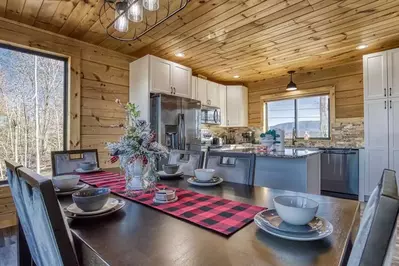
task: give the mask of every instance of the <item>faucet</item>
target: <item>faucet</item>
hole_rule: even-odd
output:
[[[296,128],[294,127],[292,131],[292,146],[295,146],[296,141],[297,143],[296,136]]]

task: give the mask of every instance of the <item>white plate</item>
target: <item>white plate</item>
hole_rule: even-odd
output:
[[[163,171],[158,171],[160,172],[157,172],[160,177],[175,177],[183,175],[183,172],[181,171],[177,171],[176,173],[172,174],[168,174]]]
[[[167,201],[165,201],[157,200],[154,196],[153,201],[154,203],[163,204],[172,203],[177,201],[178,199],[177,195],[173,200]]]
[[[291,233],[299,233],[303,234],[311,233],[322,228],[324,224],[322,220],[317,216],[311,221],[306,225],[293,225],[283,221],[281,217],[280,217],[275,209],[270,209],[258,213],[258,217],[265,223],[270,227],[275,230],[280,231]]]
[[[259,218],[258,214],[256,214],[254,220],[255,224],[261,229],[266,232],[277,237],[279,237],[285,239],[297,241],[313,241],[317,240],[322,239],[332,234],[333,230],[333,227],[331,223],[325,219],[321,217],[317,217],[323,221],[323,226],[322,228],[311,233],[303,234],[283,232],[274,229],[268,226],[266,223],[262,222],[262,218]]]
[[[78,206],[74,203],[70,205],[67,207],[67,211],[77,215],[85,215],[83,216],[91,215],[100,214],[108,211],[118,205],[118,200],[114,198],[108,198],[108,199],[104,206],[100,209],[95,211],[87,212],[84,211],[77,207]]]
[[[56,195],[60,196],[71,195],[76,192],[82,189],[88,188],[89,186],[88,184],[80,183],[71,190],[65,191],[66,190],[61,190],[55,187],[54,190],[55,188]]]
[[[194,178],[192,177],[188,179],[187,178],[187,182],[193,185],[200,186],[206,186],[206,187],[210,186],[214,186],[218,185],[223,182],[223,179],[219,177],[218,176],[219,180],[220,181],[214,182],[209,182],[211,183],[203,182],[196,182]]]
[[[102,213],[93,215],[77,215],[68,211],[67,208],[64,208],[64,212],[66,216],[67,217],[73,219],[90,219],[97,218],[109,215],[121,209],[125,206],[126,202],[124,200],[120,199],[118,199],[118,204],[112,209],[107,212]]]
[[[102,171],[102,169],[97,167],[91,170],[84,170],[81,168],[76,169],[75,172],[80,173],[90,173]]]

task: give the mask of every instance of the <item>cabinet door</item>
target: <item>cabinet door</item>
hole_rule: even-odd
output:
[[[241,87],[241,98],[240,96],[241,101],[240,106],[242,108],[238,108],[240,109],[240,126],[247,127],[248,125],[248,89],[245,87]]]
[[[394,97],[398,97],[399,95],[399,49],[395,49],[387,51],[388,71],[388,95]]]
[[[226,86],[224,85],[219,84],[218,89],[219,87],[220,103],[221,121],[221,126],[226,126],[227,124],[227,118],[226,114],[227,108],[226,103],[227,105],[226,92]]]
[[[192,79],[191,92],[191,98],[195,100],[197,100],[197,86],[198,78],[194,76],[192,76],[192,77],[191,81]]]
[[[366,158],[365,162],[366,166],[365,176],[366,180],[365,184],[366,188],[366,193],[371,193],[371,192],[377,184],[381,177],[383,169],[388,168],[388,101],[384,98],[379,100],[371,100],[364,103],[365,107],[364,116],[364,124],[365,142]]]
[[[242,94],[241,90],[241,86],[227,86],[226,93],[227,104],[226,102],[227,110],[227,126],[240,126],[240,112],[242,100],[240,98]]]
[[[220,107],[220,96],[218,84],[214,82],[210,81],[208,81],[207,84],[207,89],[208,105],[215,107]]]
[[[364,95],[365,100],[379,99],[383,98],[387,96],[387,61],[387,52],[382,52],[366,55],[363,57]]]
[[[207,80],[200,78],[198,78],[197,83],[197,100],[202,101],[200,102],[204,105],[209,105],[207,102],[208,98],[207,93]]]
[[[177,64],[174,63],[172,66],[172,86],[174,89],[174,95],[182,97],[191,98],[191,85],[192,87],[191,80],[192,72],[190,68]]]
[[[395,170],[395,171],[399,172],[399,98],[391,98],[390,97],[388,107],[389,105],[388,111],[389,109],[389,142],[389,169]]]
[[[172,93],[172,82],[171,78],[172,66],[172,62],[155,57],[152,56],[150,66],[151,64],[151,70],[150,75],[151,85],[150,92],[156,92],[170,94]]]

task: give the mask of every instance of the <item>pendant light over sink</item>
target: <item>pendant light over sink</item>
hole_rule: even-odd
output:
[[[288,91],[292,91],[297,90],[297,87],[295,83],[293,82],[292,77],[292,75],[296,72],[294,71],[288,71],[288,74],[290,74],[290,81],[288,85],[287,86],[286,90]]]

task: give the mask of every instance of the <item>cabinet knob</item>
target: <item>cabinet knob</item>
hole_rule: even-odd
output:
[[[388,96],[387,95],[387,93],[385,92],[387,92],[385,87],[384,90],[384,97]]]

